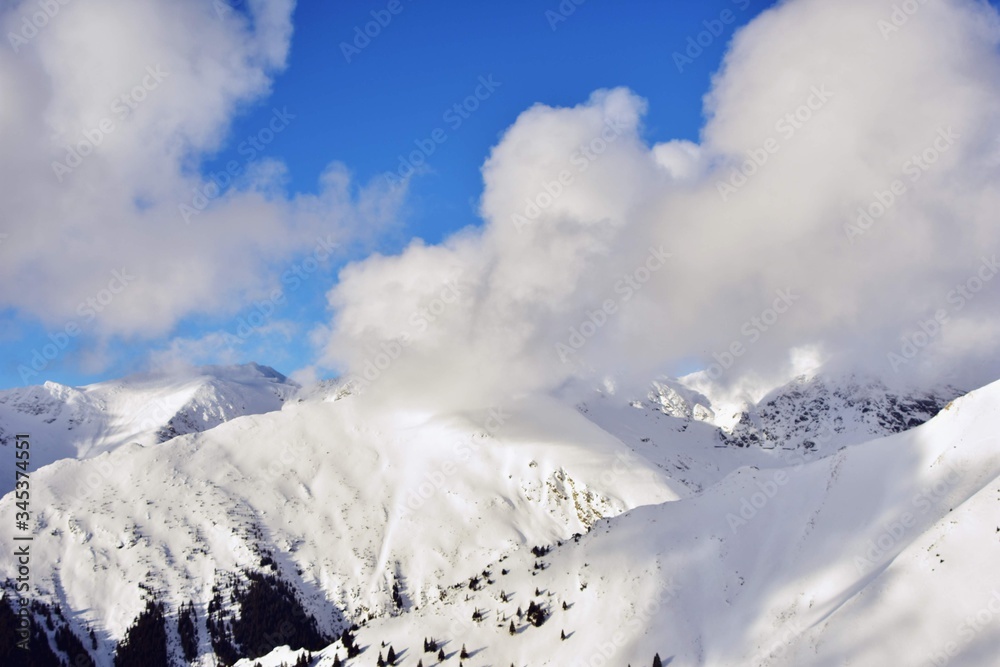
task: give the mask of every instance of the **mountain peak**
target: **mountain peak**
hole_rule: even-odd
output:
[[[299,392],[300,386],[272,368],[254,363],[227,366],[190,367],[146,372],[76,388],[49,381],[41,385],[0,391],[0,442],[8,445],[15,432],[27,432],[36,437],[31,451],[33,468],[67,458],[88,458],[133,442],[148,446],[159,444],[179,435],[204,431],[241,416],[280,410],[286,401]],[[13,457],[5,457],[0,463],[0,491],[6,492],[13,483]]]

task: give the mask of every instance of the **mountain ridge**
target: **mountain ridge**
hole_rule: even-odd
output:
[[[223,647],[216,639],[241,614],[233,583],[256,573],[276,577],[328,640],[357,624],[362,638],[425,618],[428,633],[438,625],[420,610],[435,610],[455,622],[440,605],[447,599],[460,608],[501,584],[506,561],[524,563],[523,581],[546,582],[551,561],[533,551],[557,554],[636,522],[636,512],[658,525],[679,510],[691,531],[681,544],[656,542],[657,553],[698,554],[719,536],[697,534],[697,526],[716,525],[740,538],[746,508],[734,497],[753,498],[758,487],[801,490],[807,508],[836,480],[848,452],[897,445],[966,409],[968,395],[918,429],[894,433],[895,428],[926,419],[934,407],[918,395],[905,402],[879,384],[849,383],[838,389],[835,380],[796,380],[768,394],[759,415],[771,433],[795,433],[797,410],[817,412],[814,400],[821,396],[826,415],[840,416],[853,428],[833,429],[821,448],[803,448],[801,438],[785,447],[739,446],[710,417],[716,411],[704,394],[667,379],[655,382],[642,400],[602,390],[574,405],[552,397],[533,397],[485,410],[441,415],[392,411],[332,385],[290,394],[277,410],[237,416],[202,430],[174,435],[155,446],[127,443],[81,460],[66,458],[33,473],[33,501],[38,513],[33,576],[39,600],[67,611],[69,628],[80,637],[97,628],[96,664],[104,665],[152,596],[164,603],[168,620],[185,604],[195,603],[202,664]],[[624,568],[656,589],[667,585],[626,546],[662,533],[656,526],[643,524],[618,541],[601,542],[600,553],[620,553],[593,573],[597,579]],[[689,638],[706,644],[684,655],[698,662],[715,640],[691,625]],[[903,419],[865,421],[863,407],[878,411],[897,405]],[[685,577],[704,577],[699,556],[675,574],[681,596]],[[735,498],[729,519],[715,510],[699,518],[699,507],[718,506],[720,496]],[[0,499],[0,521],[13,522],[13,496]],[[284,378],[249,369],[253,381],[268,387]],[[328,665],[343,645],[333,642],[319,664]],[[177,629],[168,631],[172,655],[180,656]],[[528,655],[501,653],[499,665]],[[548,635],[539,633],[535,651],[544,652]],[[727,574],[718,581],[725,590],[737,586]],[[636,663],[647,644],[634,638]],[[15,572],[6,564],[0,577],[12,582]],[[791,538],[778,531],[772,550]],[[750,505],[756,527],[764,510]],[[0,545],[4,564],[11,562],[8,545]],[[463,601],[455,597],[455,585],[466,588]],[[998,402],[1000,390],[983,391]],[[622,590],[608,599],[629,599]]]
[[[0,391],[0,446],[11,447],[14,434],[27,432],[33,434],[32,467],[37,468],[65,458],[87,458],[132,443],[148,446],[158,445],[178,435],[205,430],[241,415],[279,410],[300,388],[274,369],[254,363],[237,366],[211,366],[171,372],[143,373],[77,388],[50,382],[39,385]],[[7,493],[13,486],[13,457],[4,456],[0,462],[0,493]]]

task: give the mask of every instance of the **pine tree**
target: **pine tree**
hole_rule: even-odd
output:
[[[437,656],[437,660],[440,662],[444,662],[446,659],[445,653],[444,653],[443,649],[439,649]]]
[[[189,602],[188,606],[182,605],[179,611],[178,620],[178,631],[180,638],[182,651],[185,660],[189,663],[193,662],[197,656],[198,640],[198,633],[196,629],[197,618],[193,603]]]
[[[396,665],[396,655],[393,647],[390,645],[387,655],[387,661],[388,665]]]
[[[290,585],[285,581],[275,576],[252,571],[244,571],[241,576],[245,581],[235,587],[232,594],[234,602],[239,604],[239,613],[234,616],[231,626],[233,643],[241,649],[243,657],[254,659],[268,654],[278,645],[283,644],[309,650],[319,650],[331,642],[320,633],[316,619],[308,614]],[[287,628],[287,632],[273,632],[276,626]]]
[[[662,663],[659,654],[657,653],[654,658],[652,667],[662,667]]]
[[[67,625],[61,625],[57,630],[54,638],[57,649],[71,658],[72,667],[95,667],[95,663],[78,637],[71,631]],[[32,664],[40,667],[46,663],[43,661],[28,661]],[[20,663],[14,660],[14,664],[20,664]],[[5,660],[3,664],[8,664]]]
[[[335,658],[332,667],[342,667],[342,664],[339,655],[335,654]]]
[[[394,581],[392,591],[392,597],[395,608],[397,611],[402,609],[403,605],[403,600],[401,595],[399,586],[398,581]]]
[[[514,624],[513,620],[511,620],[509,628],[509,634],[512,635],[512,636],[516,634],[516,628]]]
[[[470,657],[466,649],[466,646],[463,644],[460,654],[460,659],[465,660],[463,659],[467,659]]]
[[[529,623],[536,627],[543,625],[548,618],[548,613],[542,606],[537,604],[533,601],[530,601],[526,616]]]
[[[564,630],[561,630],[561,640],[565,641],[567,638],[567,637]]]
[[[356,645],[354,637],[348,629],[345,629],[341,636],[341,640],[347,652],[347,659],[353,658],[360,654],[360,648]]]
[[[378,666],[376,667],[386,667],[386,665],[385,661],[381,652],[379,652],[376,665]]]
[[[167,637],[163,612],[163,605],[149,600],[145,609],[127,631],[124,639],[117,647],[114,658],[114,667],[168,667],[169,663],[167,652]]]

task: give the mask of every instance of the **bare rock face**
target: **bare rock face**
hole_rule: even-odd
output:
[[[952,387],[906,393],[892,390],[879,380],[850,377],[840,381],[819,376],[811,378],[800,378],[774,391],[759,402],[743,411],[734,427],[723,436],[726,443],[733,446],[796,449],[826,451],[847,444],[905,431],[927,421],[963,392]]]

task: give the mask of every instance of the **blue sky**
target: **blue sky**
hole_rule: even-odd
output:
[[[373,20],[372,12],[384,12],[389,2],[303,2],[296,8],[289,67],[275,76],[271,94],[239,112],[219,153],[205,156],[201,168],[206,175],[223,168],[229,160],[242,161],[241,142],[267,125],[277,107],[295,116],[260,154],[286,163],[291,192],[315,192],[318,176],[331,160],[342,161],[362,184],[397,169],[400,159],[439,132],[425,170],[412,180],[401,225],[377,241],[374,248],[356,248],[348,259],[357,259],[373,249],[392,254],[416,236],[432,243],[465,226],[478,224],[476,209],[482,186],[480,167],[501,134],[530,105],[572,106],[585,101],[593,90],[626,85],[650,102],[645,131],[649,143],[678,138],[696,140],[703,121],[702,100],[733,32],[771,4],[758,0],[680,2],[587,0],[564,16],[558,2],[461,3],[400,0],[401,8],[368,44],[346,58],[343,45],[354,41],[357,28]],[[175,337],[195,339],[211,331],[233,331],[248,309],[235,318],[189,317],[165,337],[116,339],[94,355],[95,340],[84,333],[29,383],[53,380],[74,386],[143,369],[151,351],[165,347]],[[339,267],[330,263],[288,297],[276,316],[296,324],[286,336],[254,339],[233,352],[236,361],[259,361],[287,372],[309,364],[315,355],[306,335],[316,325],[330,320],[325,297]],[[52,340],[53,331],[31,317],[9,309],[0,328],[2,387],[25,384],[17,369]],[[679,72],[673,56],[701,33],[707,47]],[[479,88],[474,111],[454,111]],[[720,33],[708,40],[708,27]]]

